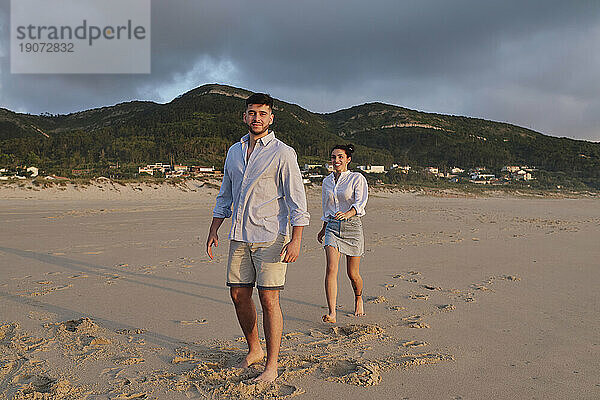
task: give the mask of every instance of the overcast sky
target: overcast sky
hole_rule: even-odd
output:
[[[9,52],[9,0],[0,0],[0,107],[21,112],[67,113],[136,99],[168,102],[178,95],[205,83],[221,83],[256,91],[265,91],[282,100],[298,104],[314,112],[328,112],[367,102],[378,101],[424,111],[476,117],[513,123],[550,135],[600,141],[600,1],[525,1],[395,0],[366,2],[353,0],[253,1],[156,0],[152,2],[152,73],[148,75],[21,75],[10,73]]]

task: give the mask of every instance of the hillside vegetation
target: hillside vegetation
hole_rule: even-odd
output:
[[[396,163],[418,166],[459,167],[466,168],[483,166],[493,171],[505,165],[526,165],[535,167],[553,183],[557,179],[579,186],[600,189],[600,143],[552,137],[514,125],[473,118],[427,113],[379,103],[366,104],[327,114],[313,113],[297,105],[276,100],[274,129],[279,137],[296,149],[300,162],[327,162],[330,147],[336,143],[354,142],[357,146],[355,164],[389,165]],[[224,85],[204,85],[188,92],[165,104],[136,101],[65,115],[28,115],[0,109],[0,167],[14,167],[18,165],[36,165],[50,173],[68,175],[72,169],[88,168],[99,173],[118,162],[123,175],[133,174],[141,164],[157,162],[172,162],[191,165],[212,165],[221,169],[228,147],[246,133],[241,118],[248,91]]]

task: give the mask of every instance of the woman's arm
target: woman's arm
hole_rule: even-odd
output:
[[[319,243],[322,243],[326,228],[327,222],[325,221],[323,221],[323,225],[322,228],[317,235],[317,239]]]
[[[348,211],[344,212],[338,212],[335,214],[335,218],[336,220],[347,219],[357,214],[356,210],[353,205]]]
[[[366,179],[363,175],[359,173],[358,179],[355,183],[353,196],[354,198],[354,202],[352,206],[356,212],[354,213],[360,217],[365,215],[365,209],[368,198],[368,185]]]

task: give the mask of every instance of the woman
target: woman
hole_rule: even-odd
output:
[[[365,207],[368,195],[368,186],[365,178],[361,173],[348,171],[348,165],[351,161],[354,148],[352,144],[334,146],[331,151],[331,161],[334,171],[323,180],[322,189],[323,226],[317,237],[318,241],[323,244],[326,254],[327,264],[325,282],[325,289],[328,306],[328,314],[322,315],[323,322],[336,323],[336,315],[337,279],[338,264],[342,253],[346,255],[347,267],[347,274],[351,281],[355,296],[355,316],[363,316],[364,312],[362,296],[363,282],[359,272],[360,259],[364,251],[364,236],[360,217],[365,215]]]

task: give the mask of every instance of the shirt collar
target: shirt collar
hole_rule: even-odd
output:
[[[351,172],[350,170],[346,170],[341,173],[339,179],[338,177],[338,181],[339,183],[340,179],[346,176]],[[335,183],[335,173],[333,172],[331,173],[325,178],[327,178],[331,180],[331,182]]]
[[[341,172],[339,178],[338,177],[338,181],[339,183],[339,179],[340,179],[346,176],[350,173],[350,170],[346,170],[346,171]],[[335,176],[333,176],[333,177],[335,181]],[[334,173],[331,174],[334,175]]]
[[[269,131],[269,133],[263,137],[259,139],[259,143],[260,141],[262,145],[265,146],[271,141],[275,138],[274,132],[273,131]]]
[[[275,138],[275,135],[273,131],[269,131],[269,133],[259,139],[258,140],[258,141],[261,145],[266,146],[269,142]],[[250,134],[248,132],[247,134],[243,136],[240,140],[240,142],[245,143],[249,142],[249,138]]]

